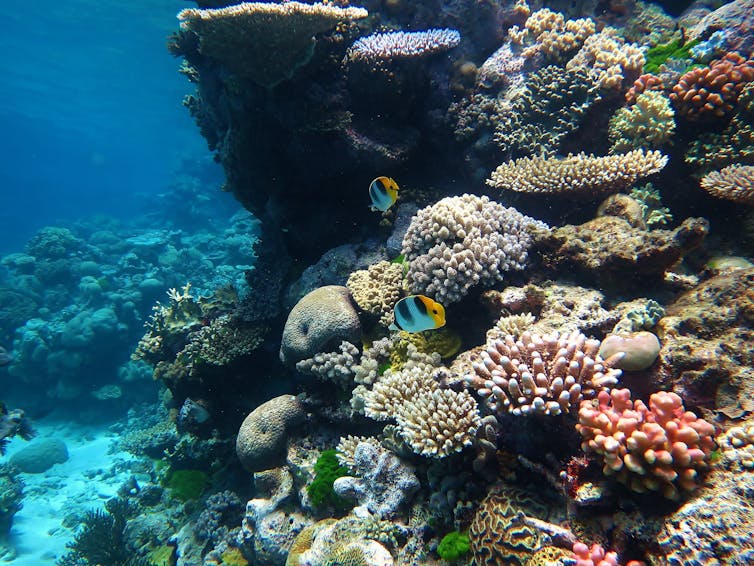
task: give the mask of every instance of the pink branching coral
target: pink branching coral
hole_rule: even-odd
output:
[[[611,551],[607,551],[600,545],[595,543],[590,547],[580,541],[573,544],[573,550],[576,560],[575,566],[621,566],[616,552]],[[632,560],[627,563],[626,566],[644,566],[643,562]]]
[[[579,423],[575,426],[584,439],[581,449],[601,455],[604,462],[603,471],[606,475],[614,475],[636,492],[661,491],[666,498],[675,499],[679,497],[679,490],[690,491],[699,486],[700,473],[708,467],[709,457],[715,446],[713,425],[684,409],[681,398],[673,392],[659,392],[650,396],[649,408],[640,400],[632,401],[628,388],[598,393],[597,405],[589,401],[582,402],[579,412]]]

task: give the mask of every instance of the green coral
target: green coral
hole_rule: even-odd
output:
[[[468,535],[455,531],[445,535],[438,546],[437,551],[438,555],[444,560],[453,562],[458,560],[470,552],[470,543]]]
[[[154,549],[148,553],[147,560],[151,566],[173,566],[175,563],[175,547],[168,545],[164,545]]]
[[[460,350],[462,343],[461,337],[454,331],[446,326],[432,331],[413,333],[401,331],[394,335],[393,345],[390,354],[390,368],[398,370],[409,360],[408,347],[411,343],[419,353],[426,354],[438,353],[444,360],[453,356]]]
[[[672,59],[677,60],[692,59],[690,52],[691,48],[698,44],[700,40],[696,39],[689,41],[685,41],[684,38],[678,38],[665,44],[658,45],[649,49],[645,55],[646,62],[644,68],[644,73],[655,73],[667,60]]]
[[[165,487],[169,489],[172,496],[182,501],[194,500],[199,498],[209,482],[209,477],[207,473],[201,470],[174,470],[169,473],[164,483]]]
[[[648,91],[639,95],[633,105],[617,110],[609,122],[608,136],[612,144],[610,153],[623,153],[636,149],[658,149],[670,141],[675,131],[674,113],[669,100],[663,93],[655,91]]]
[[[655,189],[651,183],[647,183],[642,187],[637,187],[631,190],[630,196],[636,200],[641,206],[644,222],[648,228],[660,228],[671,222],[673,218],[668,208],[663,206],[659,190]]]
[[[339,511],[345,511],[351,507],[350,502],[336,494],[333,489],[333,483],[338,478],[348,475],[348,469],[340,465],[337,459],[337,452],[334,448],[322,452],[314,465],[315,477],[307,487],[307,492],[313,506],[318,507],[333,507]]]

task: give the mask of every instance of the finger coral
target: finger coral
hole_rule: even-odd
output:
[[[310,4],[293,1],[285,3],[261,2],[243,3],[217,9],[184,9],[178,15],[182,31],[196,33],[200,39],[199,49],[202,54],[227,68],[231,72],[251,79],[262,86],[271,87],[293,76],[294,72],[311,58],[315,43],[314,35],[334,29],[340,22],[367,17],[368,13],[364,8],[350,7],[344,8],[320,3]]]
[[[742,204],[746,204],[750,205],[754,204],[754,166],[737,165],[731,165],[719,171],[714,171],[709,173],[702,178],[700,182],[702,188],[711,195],[720,198],[736,202]]]
[[[471,288],[478,285],[489,286],[503,280],[505,272],[525,268],[528,258],[527,251],[531,242],[527,229],[529,225],[545,226],[544,224],[520,213],[512,208],[506,208],[486,197],[465,194],[458,197],[449,197],[419,211],[413,219],[403,241],[403,253],[409,265],[407,280],[410,292],[430,295],[443,304],[457,302],[467,294]]]
[[[566,69],[584,68],[602,90],[620,90],[626,80],[632,81],[639,76],[645,61],[645,57],[641,48],[634,44],[625,42],[614,28],[605,27],[601,32],[587,37],[583,45],[576,55],[566,65]]]
[[[582,46],[587,37],[595,33],[595,22],[587,17],[573,20],[566,20],[563,14],[544,8],[532,13],[526,21],[522,29],[514,25],[509,31],[509,37],[513,43],[523,47],[522,55],[528,59],[540,53],[550,60],[562,60]]]
[[[632,401],[629,389],[620,389],[609,392],[600,392],[596,404],[586,400],[581,404],[577,429],[583,438],[582,450],[600,455],[603,461],[603,473],[613,476],[636,492],[658,491],[670,499],[677,499],[682,491],[690,491],[699,487],[700,475],[708,467],[710,455],[715,446],[713,425],[685,410],[681,398],[673,392],[659,392],[650,396],[648,408],[642,400]]]
[[[569,194],[591,197],[618,192],[628,188],[639,179],[658,172],[667,164],[667,157],[658,151],[646,151],[639,149],[623,154],[601,157],[582,153],[569,155],[562,159],[538,157],[524,158],[500,164],[487,181],[488,185],[505,190],[528,193]]]
[[[702,119],[721,119],[732,112],[745,85],[754,79],[754,61],[745,59],[735,52],[726,54],[722,59],[712,61],[707,67],[693,68],[682,76],[672,90],[670,97],[679,115],[690,121],[696,121]]]
[[[600,342],[575,331],[564,335],[556,333],[546,336],[525,332],[517,339],[510,334],[504,338],[490,341],[480,357],[480,361],[472,364],[475,374],[465,376],[466,384],[484,398],[491,409],[497,413],[511,413],[515,415],[537,414],[556,415],[575,410],[582,399],[591,399],[599,392],[617,384],[621,371],[613,367],[623,354],[617,354],[604,361],[598,354]]]

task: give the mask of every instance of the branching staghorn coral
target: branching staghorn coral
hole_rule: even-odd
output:
[[[458,392],[440,387],[436,374],[444,369],[439,367],[439,355],[421,357],[417,356],[413,345],[409,345],[409,360],[399,372],[388,369],[371,390],[363,392],[365,411],[366,415],[377,420],[395,419],[402,437],[416,453],[433,457],[443,457],[458,451],[471,444],[480,422],[480,417],[473,397],[466,391]]]
[[[368,14],[365,9],[356,7],[341,8],[336,6],[319,3],[313,4],[292,1],[287,3],[261,2],[243,3],[217,9],[184,9],[178,15],[183,33],[192,32],[198,35],[200,53],[224,66],[233,73],[270,88],[283,81],[292,77],[297,69],[308,62],[314,50],[316,34],[331,30],[344,21],[365,18]]]
[[[641,178],[659,172],[667,162],[667,157],[658,151],[635,150],[624,154],[601,157],[580,153],[575,155],[571,154],[562,159],[536,157],[519,159],[502,164],[492,173],[486,184],[500,189],[526,193],[565,194],[592,197],[618,192],[628,188]]]
[[[719,171],[710,172],[701,179],[700,184],[703,189],[712,196],[732,201],[741,204],[754,205],[754,166],[750,166],[735,164],[726,167]]]
[[[546,227],[543,223],[521,214],[513,208],[506,208],[486,197],[465,194],[458,197],[449,197],[419,211],[413,219],[403,241],[403,253],[409,265],[407,280],[410,292],[426,294],[445,304],[459,301],[474,285],[491,286],[502,280],[506,271],[524,269],[528,258],[527,253],[531,240],[526,228],[531,225]]]
[[[563,335],[555,333],[545,337],[525,331],[519,338],[508,334],[505,338],[490,341],[480,357],[480,361],[472,364],[475,373],[465,377],[466,384],[484,398],[492,411],[496,413],[511,413],[515,415],[539,414],[554,415],[575,411],[581,400],[593,398],[599,391],[605,390],[617,384],[621,371],[612,366],[622,358],[620,353],[604,361],[598,354],[600,341],[586,338],[582,333],[576,331]]]
[[[647,91],[637,96],[635,104],[628,107],[617,110],[610,121],[608,134],[612,145],[610,150],[612,154],[622,153],[635,149],[657,149],[669,142],[675,131],[674,113],[669,100],[663,93],[655,91]]]
[[[632,401],[629,389],[599,392],[597,403],[586,401],[581,404],[577,429],[584,439],[582,450],[599,454],[604,462],[603,473],[613,476],[636,492],[659,491],[668,499],[678,499],[680,490],[691,491],[699,486],[701,472],[708,467],[710,455],[715,446],[713,425],[684,409],[681,398],[673,392],[659,392],[650,396],[649,407],[639,400]]]
[[[346,57],[348,61],[359,61],[371,63],[389,59],[422,57],[446,51],[455,47],[460,43],[460,32],[450,29],[429,29],[429,30],[410,32],[404,31],[377,33],[356,40],[349,49]]]
[[[505,155],[540,155],[551,156],[558,151],[562,139],[567,135],[577,130],[586,111],[594,104],[600,100],[600,95],[584,69],[569,71],[553,65],[538,70],[527,79],[523,90],[512,103],[510,109],[500,113],[497,121],[495,137],[496,142]]]

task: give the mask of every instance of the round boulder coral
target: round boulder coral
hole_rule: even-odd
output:
[[[290,428],[304,421],[305,413],[303,407],[297,398],[291,395],[282,395],[266,402],[259,406],[250,413],[243,422],[238,433],[236,444],[236,452],[244,468],[251,472],[255,472],[272,468],[280,464],[284,450],[287,436]]]
[[[280,357],[283,362],[291,365],[304,359],[311,358],[318,353],[332,351],[344,340],[353,343],[359,343],[361,336],[361,325],[356,311],[352,303],[350,293],[346,287],[333,285],[318,288],[304,296],[292,309],[284,327],[280,352]]]

